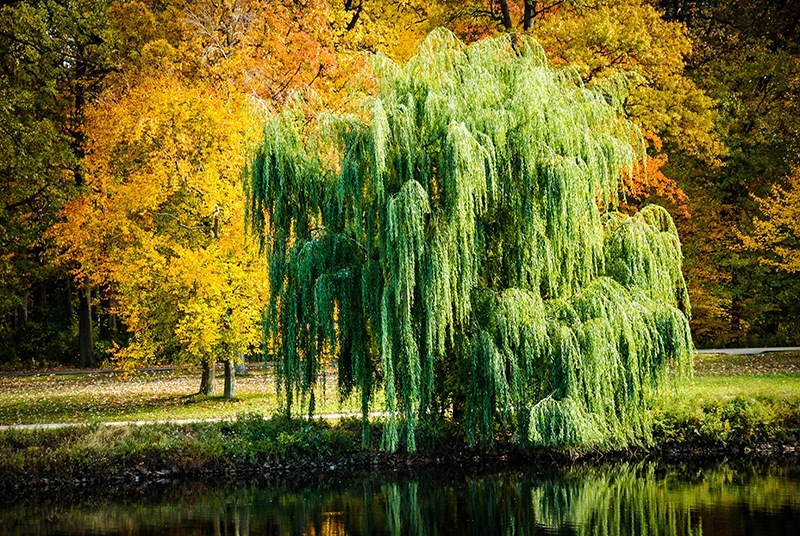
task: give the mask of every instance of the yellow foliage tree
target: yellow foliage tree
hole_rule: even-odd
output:
[[[365,51],[383,54],[396,61],[405,61],[414,53],[422,40],[437,22],[441,22],[447,7],[444,2],[425,2],[421,0],[343,0],[331,2],[328,11],[336,48],[346,61],[353,62]]]
[[[244,230],[241,179],[246,144],[252,133],[246,103],[240,95],[215,90],[210,84],[189,84],[167,76],[147,79],[124,96],[96,107],[87,119],[91,142],[87,156],[87,184],[91,192],[72,201],[63,212],[64,222],[52,228],[51,235],[64,250],[63,258],[73,262],[76,277],[110,287],[116,296],[116,308],[133,336],[130,345],[117,351],[115,356],[127,367],[163,361],[204,364],[204,391],[211,393],[214,361],[225,361],[227,370],[260,341],[260,313],[266,291],[264,271],[257,254],[257,246],[248,242]],[[226,382],[226,396],[234,387]]]
[[[213,0],[150,2],[123,0],[112,3],[108,10],[109,27],[104,37],[116,49],[119,63],[97,105],[88,115],[87,193],[77,198],[62,212],[63,222],[49,231],[77,279],[99,286],[114,297],[115,307],[133,337],[129,345],[115,350],[114,355],[126,368],[158,361],[202,363],[204,368],[203,392],[212,392],[213,364],[217,359],[226,362],[226,395],[232,390],[230,365],[260,341],[260,312],[267,291],[263,268],[244,232],[241,175],[248,142],[258,121],[255,109],[286,100],[297,89],[311,88],[326,96],[341,84],[327,0],[312,0],[300,4],[288,0],[266,3],[253,0]]]
[[[752,219],[752,229],[747,233],[740,233],[740,237],[745,248],[760,254],[760,261],[764,264],[792,274],[800,271],[800,168],[794,168],[787,179],[785,186],[774,186],[770,194],[763,198],[756,198],[757,206],[760,214]]]

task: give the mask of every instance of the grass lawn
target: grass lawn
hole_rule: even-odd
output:
[[[198,395],[199,373],[186,371],[142,372],[127,378],[111,374],[88,374],[0,377],[0,424],[196,419],[234,417],[246,412],[253,415],[227,422],[111,427],[99,426],[0,431],[0,489],[16,490],[45,483],[108,482],[114,479],[137,484],[141,478],[161,478],[162,474],[227,474],[231,471],[300,470],[312,471],[327,464],[373,463],[381,441],[382,425],[373,423],[369,449],[362,449],[362,424],[354,418],[337,422],[282,419],[265,420],[259,416],[273,414],[279,405],[273,378],[259,370],[237,380],[237,401]],[[790,356],[778,354],[743,358],[699,355],[694,378],[665,390],[653,404],[653,446],[666,452],[684,452],[687,457],[734,452],[737,458],[751,453],[800,452],[800,353]],[[437,453],[433,458],[422,457],[418,460],[440,459],[457,464],[474,459],[459,430],[442,422],[443,427],[423,427],[418,430],[417,445]],[[333,378],[316,394],[317,414],[342,412],[357,413],[358,401],[354,399],[339,403]],[[575,451],[567,454],[573,460]]]
[[[237,378],[236,401],[226,401],[220,396],[209,397],[197,394],[199,386],[199,371],[177,370],[173,371],[141,372],[125,378],[115,374],[93,374],[14,376],[0,377],[0,425],[44,423],[191,419],[226,418],[249,412],[270,415],[278,409],[278,398],[274,379],[262,370],[251,371],[249,375]],[[734,400],[740,407],[743,403],[781,415],[797,410],[800,405],[800,352],[745,356],[699,355],[695,363],[695,375],[693,379],[665,391],[656,402],[656,410],[684,416],[697,411],[712,411]],[[331,372],[326,389],[318,388],[316,392],[316,414],[335,413],[359,413],[360,404],[356,396],[341,403],[336,392],[336,381]],[[218,374],[218,390],[222,390],[222,375]]]
[[[764,375],[748,376],[744,375],[728,376],[697,376],[677,391],[687,398],[687,401],[702,402],[722,402],[739,397],[750,397],[758,400],[771,401],[782,399],[792,399],[800,403],[800,374],[779,374],[777,375]]]
[[[709,404],[719,404],[738,398],[750,398],[765,402],[790,401],[800,405],[800,352],[787,352],[756,355],[733,356],[717,354],[701,354],[696,357],[693,378],[666,393],[668,397],[675,396],[683,399],[686,404],[700,405]]]
[[[198,395],[200,376],[199,371],[176,370],[172,371],[140,372],[125,378],[116,374],[85,374],[0,377],[0,425],[44,423],[156,420],[226,418],[242,413],[273,414],[278,408],[278,398],[274,379],[262,370],[250,371],[248,375],[236,378],[236,400],[227,401],[222,398],[223,378],[221,374],[217,374],[219,396]],[[360,401],[354,397],[341,403],[336,392],[335,378],[327,382],[327,387],[315,390],[316,414],[360,411]]]

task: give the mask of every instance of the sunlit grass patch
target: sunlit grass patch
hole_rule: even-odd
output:
[[[694,378],[665,389],[652,405],[657,435],[664,440],[677,443],[703,442],[723,445],[734,443],[753,444],[775,440],[796,442],[800,434],[800,353],[747,356],[732,356],[706,355],[697,357]]]
[[[800,373],[795,374],[785,374],[746,376],[697,377],[687,383],[685,387],[686,393],[690,399],[698,401],[721,401],[738,397],[748,397],[767,400],[774,399],[794,399],[800,401]]]
[[[236,399],[231,401],[224,400],[221,395],[210,397],[198,394],[199,375],[184,370],[137,373],[128,377],[112,374],[89,374],[7,377],[0,378],[0,425],[73,422],[88,423],[111,421],[169,420],[230,418],[240,413],[253,413],[272,414],[279,409],[279,398],[273,378],[261,370],[237,378]],[[316,413],[358,412],[359,404],[354,398],[340,403],[333,381],[315,391]],[[222,389],[222,377],[218,376],[218,390]]]

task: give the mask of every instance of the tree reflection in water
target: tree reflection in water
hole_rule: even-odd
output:
[[[521,469],[486,475],[433,472],[390,479],[369,476],[341,483],[328,480],[301,485],[289,483],[254,483],[236,488],[218,489],[183,484],[147,494],[98,500],[96,496],[80,502],[42,497],[15,498],[0,507],[0,526],[5,534],[137,534],[175,534],[330,536],[382,534],[424,536],[454,534],[458,536],[485,535],[638,535],[791,534],[800,523],[800,474],[796,468],[771,468],[736,470],[723,466],[710,470],[688,470],[684,468],[662,468],[650,464],[620,465],[576,468],[557,472]]]

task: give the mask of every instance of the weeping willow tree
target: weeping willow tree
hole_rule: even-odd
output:
[[[539,45],[526,37],[498,37],[466,46],[446,30],[432,33],[408,62],[400,66],[384,58],[374,59],[379,87],[359,115],[307,114],[300,103],[286,108],[266,121],[263,141],[251,161],[247,175],[250,221],[269,257],[271,296],[264,323],[275,350],[276,369],[288,412],[298,399],[306,399],[313,413],[313,386],[320,380],[325,362],[336,362],[340,393],[360,393],[365,421],[381,387],[388,419],[383,436],[384,448],[414,450],[417,420],[449,413],[463,422],[470,442],[490,441],[499,423],[513,426],[518,441],[549,445],[624,445],[650,438],[646,400],[672,366],[685,372],[690,368],[692,349],[680,245],[673,222],[664,209],[650,205],[631,217],[617,213],[620,177],[644,154],[641,134],[622,114],[612,94],[585,87],[572,70],[549,66]]]

